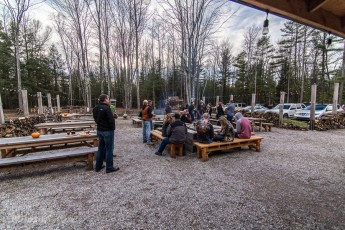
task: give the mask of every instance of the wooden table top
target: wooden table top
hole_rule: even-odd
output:
[[[54,134],[42,135],[38,138],[34,138],[30,136],[21,137],[5,138],[0,138],[0,149],[13,149],[30,147],[34,147],[48,145],[59,144],[70,143],[80,141],[89,141],[97,139],[97,135],[96,132],[92,132],[88,135],[82,135],[78,134],[74,135],[67,135],[66,133],[58,134]]]

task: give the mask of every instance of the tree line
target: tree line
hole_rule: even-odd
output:
[[[20,108],[20,89],[28,89],[30,106],[36,105],[36,92],[51,93],[53,98],[59,93],[62,105],[84,105],[92,107],[100,93],[105,93],[117,99],[117,105],[127,109],[140,107],[142,99],[152,99],[158,105],[170,96],[178,96],[188,102],[204,97],[207,103],[215,103],[217,95],[224,102],[229,101],[229,96],[234,95],[234,101],[250,104],[253,92],[256,94],[256,102],[268,104],[278,103],[281,90],[286,92],[286,102],[310,102],[311,84],[317,84],[317,101],[321,103],[331,103],[334,83],[340,82],[339,103],[343,101],[344,67],[344,40],[329,34],[288,20],[281,29],[282,34],[278,42],[273,44],[269,35],[263,36],[259,27],[250,26],[243,35],[243,44],[231,44],[231,32],[228,38],[219,39],[219,30],[235,17],[236,10],[225,0],[172,0],[158,1],[155,9],[148,0],[48,0],[44,2],[54,9],[51,27],[43,27],[42,22],[31,17],[30,13],[35,6],[43,3],[37,0],[6,0],[1,4],[0,35],[0,87],[2,100],[5,108]],[[241,47],[240,51],[233,49],[234,45]],[[53,32],[57,35],[58,40],[52,38]]]

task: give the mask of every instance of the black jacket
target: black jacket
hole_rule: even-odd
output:
[[[97,130],[102,131],[108,131],[115,130],[115,120],[113,116],[113,114],[110,108],[107,104],[101,102],[94,107],[93,112],[93,117],[95,121],[97,124]]]
[[[181,144],[185,142],[186,140],[187,128],[183,122],[181,120],[177,119],[169,125],[167,131],[167,135],[170,139],[169,140],[170,143],[175,144]]]

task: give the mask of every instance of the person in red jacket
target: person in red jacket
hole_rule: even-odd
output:
[[[243,117],[242,113],[238,112],[235,114],[236,124],[236,129],[234,133],[234,136],[238,138],[245,139],[249,139],[251,136],[251,124],[249,120],[245,117]]]

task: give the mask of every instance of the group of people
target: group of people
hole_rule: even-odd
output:
[[[226,110],[226,118],[223,108],[217,108],[217,118],[221,128],[219,132],[214,132],[213,126],[210,122],[210,113],[206,112],[201,115],[200,119],[195,119],[198,121],[194,123],[197,133],[197,140],[202,143],[210,143],[214,141],[233,141],[234,137],[241,138],[250,138],[251,134],[251,123],[247,118],[243,117],[242,113],[238,112],[234,115],[235,109],[234,103],[230,103],[229,107]],[[186,141],[187,130],[186,123],[193,123],[193,113],[190,113],[190,109],[186,109],[176,114],[167,113],[162,127],[162,135],[164,138],[158,150],[155,154],[161,156],[163,151],[167,144],[171,143],[174,144],[182,144]],[[236,130],[233,125],[236,119]],[[185,155],[185,145],[183,151]],[[222,106],[221,102],[219,105]]]
[[[189,108],[175,114],[167,113],[164,120],[162,130],[163,139],[158,150],[155,154],[161,156],[167,144],[184,144],[187,137],[187,128],[186,123],[192,123],[195,119],[198,121],[194,123],[197,134],[197,138],[200,143],[210,143],[214,141],[233,141],[234,137],[241,138],[250,138],[251,134],[251,126],[250,121],[239,112],[233,115],[235,108],[230,105],[226,110],[226,118],[222,107],[220,110],[221,102],[217,107],[217,118],[221,126],[221,130],[215,133],[213,126],[209,120],[211,112],[205,111],[198,107],[196,119],[193,115],[190,110],[194,111],[193,102]],[[110,106],[110,99],[108,95],[102,94],[99,98],[99,102],[93,110],[93,117],[97,125],[97,135],[99,139],[98,154],[97,154],[95,170],[97,173],[106,167],[106,173],[119,171],[119,167],[115,165],[113,159],[115,132],[115,121],[114,114]],[[144,100],[142,108],[139,115],[142,119],[143,137],[143,143],[152,144],[150,137],[150,132],[152,128],[152,117],[154,116],[152,104],[151,100]],[[236,121],[236,130],[233,126],[233,116]],[[106,166],[102,165],[105,158],[106,160]],[[185,145],[182,152],[185,154]]]

